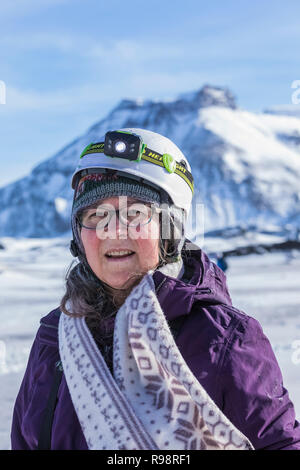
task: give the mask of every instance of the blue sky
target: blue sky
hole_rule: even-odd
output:
[[[0,4],[0,80],[6,84],[6,104],[0,104],[0,154],[1,162],[0,187],[25,175],[39,162],[51,156],[99,120],[123,98],[171,98],[180,93],[199,89],[205,84],[230,87],[240,107],[254,111],[261,111],[273,105],[291,104],[292,82],[300,78],[300,0],[231,0],[223,1],[179,0],[126,0],[10,0]]]

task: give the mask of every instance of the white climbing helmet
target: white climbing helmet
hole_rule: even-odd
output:
[[[107,132],[104,138],[97,143],[91,143],[84,149],[80,157],[79,163],[72,177],[72,187],[76,188],[76,182],[83,176],[89,173],[96,173],[101,169],[108,169],[117,170],[119,174],[124,174],[152,185],[157,189],[163,189],[171,199],[174,205],[184,210],[187,219],[190,210],[194,189],[190,164],[178,147],[169,139],[157,133],[147,130],[135,128],[125,128],[114,131]]]

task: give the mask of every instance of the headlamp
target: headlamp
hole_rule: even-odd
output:
[[[181,177],[188,185],[193,193],[194,191],[194,182],[192,174],[187,168],[184,160],[178,163],[173,156],[167,153],[161,154],[149,148],[142,140],[140,136],[129,132],[121,131],[110,131],[106,133],[104,142],[92,143],[85,147],[79,158],[82,158],[87,155],[98,154],[98,153],[103,154],[109,157],[116,157],[127,160],[138,162],[142,160],[163,167],[168,173],[172,174],[174,173]],[[82,169],[81,174],[86,171],[85,175],[90,171],[87,169]],[[94,169],[94,165],[92,163],[90,168]]]
[[[111,131],[106,133],[105,138],[104,147],[103,151],[105,155],[112,157],[117,157],[122,158],[133,161],[140,161],[144,150],[146,146],[142,141],[141,137],[135,134],[118,131]]]

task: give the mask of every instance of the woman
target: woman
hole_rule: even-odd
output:
[[[103,141],[85,147],[73,177],[74,198],[72,210],[73,239],[70,248],[78,262],[67,275],[66,291],[60,306],[43,318],[31,351],[27,368],[15,405],[12,429],[12,449],[230,449],[300,449],[300,427],[287,391],[283,386],[281,373],[270,344],[257,321],[233,307],[227,290],[225,274],[200,249],[184,237],[184,230],[193,195],[193,180],[189,163],[175,144],[161,135],[141,129],[125,129],[107,133]]]

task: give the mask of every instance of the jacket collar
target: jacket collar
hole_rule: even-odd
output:
[[[206,304],[223,304],[232,305],[231,299],[228,292],[225,275],[221,269],[209,259],[207,255],[196,245],[186,239],[182,252],[184,268],[184,272],[183,276],[174,277],[160,270],[156,270],[153,275],[156,293],[168,321],[172,320],[180,316],[189,314],[195,301],[199,301]]]

